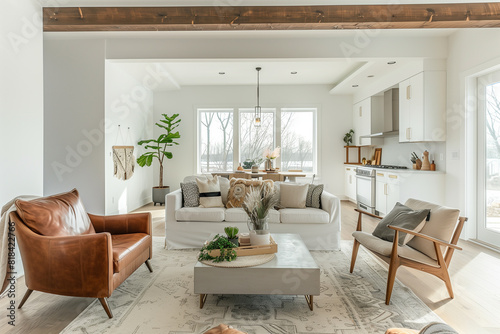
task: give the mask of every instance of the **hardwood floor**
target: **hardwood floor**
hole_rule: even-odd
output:
[[[454,254],[450,267],[450,272],[456,297],[452,300],[448,298],[444,283],[433,276],[408,268],[399,268],[396,278],[413,290],[416,295],[446,322],[462,334],[487,334],[500,333],[500,254],[470,242],[460,240],[459,245],[464,249]],[[10,301],[7,297],[0,299],[0,333],[57,333],[65,327],[95,299],[58,296],[35,291],[21,310],[16,310],[16,326],[12,327],[7,322],[7,308]],[[348,202],[342,202],[342,231],[341,236],[343,240],[352,240],[351,233],[355,230],[357,219],[353,204]],[[150,211],[153,215],[153,236],[164,236],[164,206],[155,206],[151,204],[134,211],[139,212]],[[16,306],[19,304],[26,290],[24,283],[24,278],[20,278],[17,283],[16,294]],[[371,232],[377,224],[377,220],[367,217],[363,217],[363,230]],[[385,263],[375,259],[387,267]],[[144,265],[143,270],[148,270]]]

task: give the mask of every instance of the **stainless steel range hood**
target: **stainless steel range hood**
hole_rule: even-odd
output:
[[[384,131],[368,135],[360,136],[360,138],[380,138],[393,136],[397,136],[399,133],[399,88],[393,88],[384,92]]]

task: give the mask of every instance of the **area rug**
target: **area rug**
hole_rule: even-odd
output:
[[[203,309],[199,309],[199,297],[193,293],[193,270],[197,255],[197,250],[164,250],[164,238],[155,237],[152,264],[154,272],[150,273],[144,265],[115,290],[108,301],[115,317],[109,320],[97,299],[61,332],[64,333],[144,333],[199,334],[221,323],[226,323],[250,334],[363,333],[369,334],[384,333],[388,327],[403,327],[417,329],[432,321],[442,321],[404,285],[396,281],[390,305],[384,305],[387,271],[367,252],[360,248],[354,273],[350,275],[349,270],[352,242],[342,241],[342,251],[311,251],[321,270],[321,295],[314,298],[314,311],[310,311],[303,296],[231,295],[209,295]]]

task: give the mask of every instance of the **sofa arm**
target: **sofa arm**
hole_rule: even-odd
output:
[[[181,209],[182,207],[182,194],[181,189],[178,189],[166,195],[166,203],[165,212],[166,222],[171,221],[176,221],[175,214],[176,210]]]
[[[25,281],[28,289],[68,296],[91,297],[101,298],[110,296],[113,290],[113,259],[111,235],[107,233],[102,233],[73,236],[43,236],[33,232],[21,220],[17,213],[12,213],[11,218],[16,224],[16,236],[23,261],[25,272]]]
[[[144,233],[150,235],[152,234],[152,219],[150,213],[136,213],[132,214],[128,214],[105,216],[100,216],[89,214],[90,219],[97,233],[104,232],[108,232],[113,235],[117,234]]]
[[[329,223],[333,223],[337,222],[340,224],[341,211],[341,207],[339,198],[325,191],[323,191],[321,197],[321,208],[329,214]]]

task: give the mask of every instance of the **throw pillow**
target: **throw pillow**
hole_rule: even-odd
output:
[[[377,237],[392,242],[394,239],[395,231],[389,228],[388,225],[395,226],[418,232],[424,227],[426,219],[430,211],[429,209],[419,210],[414,210],[398,202],[390,213],[385,216],[379,223],[372,234]],[[399,238],[398,243],[403,246],[415,236],[400,232],[399,233]]]
[[[210,208],[211,207],[224,207],[222,200],[220,187],[219,180],[218,176],[214,176],[213,178],[205,178],[207,179],[196,178],[196,182],[199,190],[200,196],[200,207]]]
[[[81,201],[77,190],[73,189],[72,191],[56,195],[35,199],[30,201],[16,200],[17,212],[26,225],[33,231],[41,235],[48,236],[70,236],[96,233],[87,213]]]
[[[307,193],[309,188],[309,184],[299,184],[284,182],[286,183],[281,183],[280,188],[280,203],[283,208],[306,208],[306,203]]]
[[[189,182],[185,183],[180,184],[183,197],[184,207],[197,207],[201,204],[199,203],[200,199],[200,196],[198,186],[196,182]]]
[[[230,181],[230,186],[228,194],[228,199],[226,205],[227,208],[235,208],[242,207],[242,203],[244,202],[246,194],[253,188],[266,187],[269,191],[273,191],[274,187],[272,180],[254,180],[246,179],[232,178]]]
[[[433,322],[422,328],[419,334],[458,334],[458,332],[448,325],[444,323]]]
[[[322,184],[317,185],[311,184],[309,184],[309,186],[306,199],[306,207],[311,207],[319,209],[321,208],[321,202],[320,204],[321,195],[324,189],[324,185]]]
[[[209,330],[204,333],[205,334],[247,334],[244,332],[242,332],[233,328],[234,327],[223,324],[220,324],[220,325]]]

